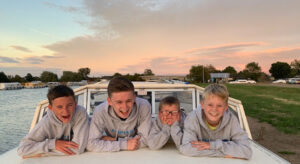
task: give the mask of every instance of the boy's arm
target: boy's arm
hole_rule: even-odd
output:
[[[49,136],[48,136],[46,131],[44,130],[48,129],[46,119],[42,119],[44,120],[41,120],[29,134],[21,140],[20,144],[17,151],[20,156],[28,156],[39,154],[48,153],[53,150],[55,150],[55,143],[56,139],[48,139]]]
[[[171,135],[174,142],[177,148],[179,149],[179,145],[180,146],[182,142],[183,132],[180,126],[178,121],[176,121],[176,123],[175,121],[171,127]]]
[[[73,149],[71,150],[77,154],[79,154],[83,153],[87,145],[88,135],[89,132],[88,117],[86,110],[81,107],[80,106],[77,112],[79,112],[78,115],[78,117],[76,118],[74,126],[72,127],[73,129],[74,135],[72,141],[78,144],[78,149]]]
[[[252,151],[250,145],[249,139],[247,134],[239,125],[238,121],[236,117],[232,117],[233,120],[230,125],[231,125],[231,141],[225,142],[220,141],[222,140],[218,140],[210,142],[211,148],[211,149],[218,150],[222,152],[228,156],[242,158],[249,159],[252,155]]]
[[[154,121],[152,125],[148,139],[148,145],[150,149],[157,150],[163,147],[167,142],[170,136],[170,126],[166,124],[162,124],[162,125],[161,129],[158,124],[159,118],[157,117]]]
[[[201,150],[199,151],[197,147],[193,147],[191,143],[191,142],[196,141],[198,141],[197,134],[197,132],[195,131],[199,130],[199,126],[200,126],[197,120],[195,113],[194,112],[189,114],[184,123],[184,131],[182,140],[182,144],[179,149],[182,154],[189,156],[211,156],[216,157],[214,156],[219,156],[223,157],[224,155],[223,153],[217,150]]]
[[[103,134],[105,131],[105,123],[103,119],[102,119],[100,115],[101,114],[99,111],[95,111],[97,112],[94,112],[93,117],[91,121],[89,132],[89,134],[87,148],[88,151],[101,152],[114,152],[122,150],[127,150],[127,140],[114,141],[110,141],[102,140]]]
[[[146,147],[148,145],[147,142],[148,137],[151,127],[152,123],[151,116],[151,107],[150,103],[146,100],[143,100],[146,102],[140,105],[138,110],[140,110],[141,114],[140,121],[139,119],[139,124],[137,130],[137,135],[141,137],[140,142],[139,148],[140,147]]]

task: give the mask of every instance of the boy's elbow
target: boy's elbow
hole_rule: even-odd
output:
[[[248,146],[246,151],[245,149],[245,157],[247,160],[251,158],[253,153],[251,148],[249,147]]]
[[[23,149],[24,148],[20,146],[19,148],[18,146],[17,153],[20,157],[21,156],[25,155]]]
[[[162,148],[162,146],[161,145],[149,144],[148,143],[148,147],[152,150],[158,150]]]
[[[194,151],[193,153],[192,147],[191,149],[188,145],[184,144],[186,145],[180,145],[179,148],[179,152],[184,155],[187,156],[195,156]]]

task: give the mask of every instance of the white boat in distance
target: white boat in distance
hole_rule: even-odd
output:
[[[242,103],[238,99],[229,98],[229,108],[237,117],[241,126],[247,133],[250,139],[253,154],[251,159],[247,160],[237,159],[210,157],[190,157],[182,155],[173,144],[169,144],[158,150],[151,150],[148,148],[144,148],[134,151],[124,151],[108,153],[104,153],[86,152],[80,155],[68,156],[50,156],[38,158],[23,159],[17,155],[17,147],[1,155],[0,156],[0,163],[4,164],[8,163],[15,164],[39,163],[44,164],[53,163],[58,164],[62,163],[67,164],[96,163],[107,163],[111,164],[118,163],[132,164],[137,163],[150,164],[157,163],[157,164],[164,163],[177,164],[199,163],[222,164],[246,164],[250,163],[255,164],[262,164],[271,163],[273,164],[290,163],[252,140],[252,137]],[[158,106],[161,99],[167,96],[174,96],[178,98],[181,104],[181,108],[185,110],[187,114],[199,106],[204,88],[191,84],[173,84],[149,82],[133,82],[137,96],[147,99],[152,104],[152,116],[155,117],[158,112]],[[95,107],[106,100],[107,96],[107,82],[103,83],[99,83],[83,86],[74,90],[78,104],[85,107],[90,117],[92,116]],[[39,103],[36,109],[30,130],[34,127],[37,123],[46,113],[48,106],[48,101],[44,100]]]

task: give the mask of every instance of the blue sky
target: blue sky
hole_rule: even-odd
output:
[[[16,74],[25,75],[30,72],[38,76],[43,70],[52,71],[59,74],[64,70],[75,71],[83,67],[90,67],[93,75],[105,75],[117,72],[124,73],[142,73],[144,69],[151,68],[155,74],[187,74],[192,65],[212,65],[219,69],[223,69],[227,66],[232,66],[239,71],[243,69],[246,64],[254,61],[258,63],[267,74],[272,63],[280,61],[289,63],[295,59],[300,59],[300,6],[300,2],[296,0],[283,1],[279,0],[267,0],[263,1],[257,0],[229,0],[225,1],[211,0],[192,0],[188,1],[172,0],[53,0],[1,0],[0,5],[0,70],[8,74]]]

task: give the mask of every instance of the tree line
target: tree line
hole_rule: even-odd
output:
[[[205,65],[207,66],[200,65],[192,66],[189,71],[189,73],[186,77],[188,81],[193,82],[207,82],[210,78],[210,73],[229,73],[231,78],[236,79],[251,79],[257,81],[270,81],[270,76],[265,73],[261,71],[261,68],[257,62],[249,62],[241,72],[237,72],[235,68],[231,66],[227,66],[224,70],[218,70],[212,65]],[[0,82],[27,82],[34,81],[51,82],[55,82],[62,81],[60,82],[77,81],[86,80],[91,79],[87,76],[90,74],[90,68],[80,68],[77,72],[67,71],[63,71],[63,75],[59,79],[56,73],[47,71],[43,71],[39,77],[33,76],[28,72],[26,76],[22,77],[18,75],[12,76],[10,75],[6,76],[4,72],[0,72]],[[272,64],[269,70],[270,74],[276,79],[282,79],[291,77],[300,76],[300,60],[296,59],[289,64],[285,62],[277,62]],[[122,74],[117,72],[111,76],[108,76],[107,79],[117,76],[123,76],[132,81],[144,81],[141,76],[151,76],[155,75],[151,69],[145,69],[142,74],[136,73],[132,74]]]
[[[37,76],[32,76],[32,74],[31,73],[27,73],[27,75],[23,77],[16,75],[15,76],[9,75],[7,76],[4,72],[0,72],[0,82],[19,82],[21,83],[34,81],[51,82],[59,82],[57,81],[63,82],[74,81],[79,82],[77,81],[87,80],[91,70],[89,69],[91,68],[79,68],[77,72],[67,71],[63,71],[63,73],[59,80],[58,75],[54,73],[49,71],[43,71],[39,77]]]
[[[261,68],[257,62],[249,62],[242,71],[238,72],[237,72],[235,68],[231,66],[227,66],[226,68],[222,70],[218,70],[212,65],[205,65],[207,66],[200,65],[192,66],[187,77],[188,80],[192,82],[207,82],[210,78],[210,73],[230,73],[230,77],[234,79],[251,79],[257,81],[268,81],[270,80],[270,76],[265,73],[261,71]],[[269,71],[271,75],[272,76],[276,79],[282,79],[289,78],[297,76],[300,76],[300,60],[295,59],[295,60],[290,63],[292,64],[289,64],[285,62],[280,62],[272,63],[270,68]]]

